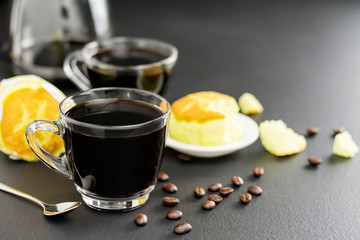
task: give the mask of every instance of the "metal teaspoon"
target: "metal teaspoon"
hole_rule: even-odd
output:
[[[44,215],[48,216],[52,216],[64,214],[69,212],[75,209],[81,205],[81,203],[79,202],[66,202],[55,204],[49,204],[42,201],[30,195],[13,188],[4,184],[0,183],[0,190],[10,193],[29,200],[41,206],[42,206]]]

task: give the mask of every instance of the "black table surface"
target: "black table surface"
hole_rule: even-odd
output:
[[[170,196],[180,197],[181,203],[175,208],[183,211],[184,217],[179,221],[170,221],[164,217],[169,208],[162,206],[161,197],[170,195],[162,190],[159,182],[144,206],[134,211],[119,213],[98,212],[83,205],[66,216],[55,218],[43,216],[39,207],[27,201],[2,192],[0,196],[0,239],[360,239],[360,163],[359,154],[350,160],[332,155],[333,126],[343,126],[352,134],[355,141],[360,145],[360,1],[210,1],[137,1],[113,1],[111,10],[116,35],[137,36],[161,39],[172,43],[179,48],[179,59],[167,90],[164,96],[171,102],[191,92],[210,90],[228,94],[236,98],[245,92],[251,92],[261,101],[265,109],[263,113],[251,117],[258,122],[270,119],[281,119],[298,133],[305,134],[308,127],[315,126],[320,128],[320,134],[307,140],[308,145],[305,151],[292,156],[279,158],[267,153],[259,140],[247,148],[226,156],[212,159],[194,159],[187,164],[177,159],[177,152],[167,148],[161,169],[169,174],[172,182],[178,186],[178,192]],[[41,163],[30,163],[10,160],[5,154],[0,154],[0,181],[37,197],[46,202],[82,201],[72,182],[48,169]],[[219,182],[231,186],[231,177],[235,175],[242,176],[246,183],[211,211],[202,211],[201,206],[206,197],[197,200],[193,195],[193,188],[197,186],[206,188],[210,183]],[[246,205],[240,204],[239,197],[251,185],[260,185],[264,192]],[[173,233],[174,226],[181,222],[188,222],[194,227],[190,233],[180,236]],[[0,63],[0,78],[12,77],[10,60],[3,59]],[[146,213],[150,222],[144,227],[135,226],[134,220],[137,213]],[[323,158],[323,163],[317,167],[308,166],[307,158],[314,155]],[[265,167],[265,174],[260,178],[253,178],[252,169],[257,166]],[[76,88],[71,83],[58,85],[67,94],[77,92]]]

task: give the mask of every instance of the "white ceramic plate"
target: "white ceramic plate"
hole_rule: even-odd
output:
[[[183,153],[193,156],[203,158],[209,158],[222,156],[237,151],[246,147],[250,145],[258,139],[259,133],[258,124],[252,119],[244,114],[238,113],[236,117],[239,124],[242,126],[244,133],[243,137],[239,140],[235,142],[229,144],[212,146],[202,146],[186,144],[175,140],[168,136],[166,146]]]

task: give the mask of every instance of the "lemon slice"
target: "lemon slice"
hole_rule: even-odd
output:
[[[253,94],[249,93],[245,93],[241,95],[238,102],[239,102],[240,109],[242,113],[247,114],[258,114],[263,112],[263,107],[261,103],[259,101]]]
[[[38,161],[36,155],[32,152],[25,139],[25,133],[27,125],[32,121],[37,119],[54,120],[59,118],[58,107],[59,103],[65,96],[60,90],[42,78],[32,75],[22,75],[0,81],[0,150],[8,155],[12,159],[22,159],[28,161]],[[63,152],[63,141],[58,135],[43,131],[37,131],[35,136],[40,145],[47,151],[52,154],[57,155]]]
[[[281,120],[267,120],[259,124],[259,130],[260,138],[263,145],[267,151],[276,156],[282,156],[291,155],[303,151],[306,147],[306,141],[305,137],[296,133],[291,129],[287,127],[285,123]]]
[[[354,142],[350,133],[346,131],[341,133],[340,133],[335,136],[333,147],[333,153],[339,156],[347,158],[351,158],[354,157],[359,150],[359,148],[355,142]]]

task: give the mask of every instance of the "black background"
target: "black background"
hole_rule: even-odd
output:
[[[46,218],[36,205],[5,193],[0,193],[0,227],[1,239],[215,239],[360,239],[360,192],[359,155],[352,159],[344,159],[332,155],[332,128],[337,125],[344,126],[353,136],[356,142],[360,144],[359,110],[360,96],[360,1],[354,1],[196,1],[111,1],[111,10],[116,35],[156,38],[173,43],[179,50],[179,60],[167,90],[164,96],[171,102],[189,93],[204,90],[212,90],[228,94],[236,98],[246,91],[253,93],[264,104],[265,112],[252,117],[258,122],[269,119],[282,119],[298,133],[305,134],[307,127],[316,126],[322,130],[317,136],[307,139],[308,147],[304,152],[293,156],[280,158],[272,156],[265,151],[259,140],[249,147],[233,154],[215,159],[195,159],[189,163],[183,163],[176,158],[177,152],[167,149],[161,169],[170,175],[171,181],[179,187],[179,191],[172,195],[181,198],[181,203],[175,208],[184,212],[184,218],[179,221],[171,221],[164,218],[168,209],[161,204],[161,197],[170,195],[162,191],[159,183],[145,206],[137,210],[124,213],[107,213],[94,211],[84,205],[72,213],[60,218]],[[72,182],[53,172],[40,163],[28,163],[10,160],[6,155],[0,154],[0,181],[38,197],[47,202],[55,202],[81,200]],[[242,176],[246,183],[211,211],[203,211],[200,206],[205,199],[194,199],[192,191],[194,187],[199,186],[206,188],[210,183],[218,181],[231,186],[230,178],[235,175]],[[239,196],[248,186],[254,184],[261,186],[264,191],[263,196],[255,197],[247,206],[239,203]],[[8,19],[9,3],[3,0],[0,4],[3,50],[8,46]],[[188,222],[194,227],[191,232],[181,237],[173,233],[174,226],[180,222]],[[4,58],[0,63],[0,78],[12,77],[10,61]],[[146,213],[150,222],[144,227],[138,227],[133,222],[137,213]],[[309,166],[306,159],[311,155],[322,157],[324,162],[318,167]],[[255,166],[263,166],[266,174],[258,179],[250,174]],[[77,90],[69,83],[58,87],[68,94]]]

